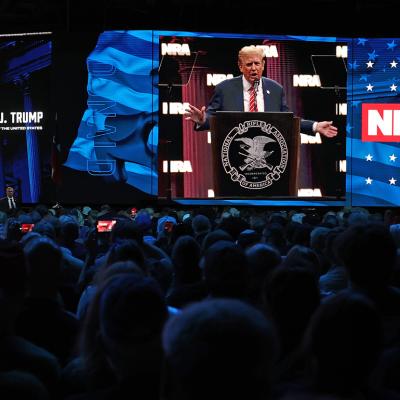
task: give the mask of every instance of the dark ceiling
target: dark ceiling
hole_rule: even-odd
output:
[[[358,37],[363,36],[399,36],[400,32],[394,21],[397,10],[397,0],[316,0],[291,2],[279,0],[272,1],[254,0],[249,1],[207,0],[141,0],[36,0],[0,0],[0,33],[35,31],[62,31],[66,32],[99,31],[110,29],[159,29],[201,31],[290,34]]]

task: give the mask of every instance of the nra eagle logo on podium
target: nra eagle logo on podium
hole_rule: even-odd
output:
[[[239,185],[243,188],[250,190],[255,190],[264,189],[272,185],[280,179],[288,164],[288,146],[281,132],[273,125],[264,121],[256,120],[246,120],[231,129],[224,139],[221,149],[221,159],[225,173],[229,175],[231,180]]]

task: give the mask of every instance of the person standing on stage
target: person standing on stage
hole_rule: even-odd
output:
[[[243,47],[238,54],[238,66],[242,75],[224,81],[217,85],[207,108],[204,106],[199,109],[190,104],[184,115],[186,120],[192,120],[195,124],[195,130],[210,130],[209,117],[217,111],[255,111],[286,112],[290,111],[287,105],[283,88],[279,83],[273,80],[262,76],[265,64],[263,48],[252,45]],[[330,138],[337,135],[337,128],[332,125],[332,121],[324,121],[320,122],[301,119],[301,133],[312,134],[319,133],[324,136]]]
[[[10,216],[14,216],[17,211],[19,207],[17,201],[14,197],[14,188],[10,186],[6,186],[6,197],[1,198],[0,201],[0,210],[5,212]]]

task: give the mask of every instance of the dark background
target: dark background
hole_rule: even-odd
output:
[[[383,37],[398,36],[398,27],[393,18],[398,7],[397,0],[318,0],[291,2],[256,0],[249,2],[225,0],[203,0],[199,1],[187,0],[145,0],[139,1],[123,0],[0,0],[0,33],[23,32],[28,30],[65,31],[69,32],[98,31],[113,29],[158,29],[200,31],[283,34],[320,35],[360,37]]]

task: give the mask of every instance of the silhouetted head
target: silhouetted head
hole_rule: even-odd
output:
[[[82,354],[90,385],[100,387],[105,385],[109,382],[125,380],[132,376],[160,373],[162,361],[161,333],[168,314],[164,298],[159,286],[154,279],[142,276],[136,272],[132,273],[127,271],[112,276],[100,285],[85,317],[82,335]],[[113,264],[112,268],[117,268],[117,264]]]
[[[156,281],[151,278],[141,276],[137,274],[124,274],[111,277],[101,292],[99,300],[99,321],[100,333],[106,352],[114,367],[123,374],[130,374],[129,369],[145,370],[146,356],[150,358],[154,355],[150,352],[153,346],[160,348],[161,340],[161,332],[167,317],[167,308],[161,291]],[[147,356],[145,349],[150,350]]]
[[[237,244],[244,249],[245,249],[257,243],[258,243],[261,238],[261,234],[257,233],[255,230],[251,229],[244,229],[238,236],[237,240]]]
[[[26,287],[26,267],[24,254],[22,248],[18,243],[0,239],[0,335],[7,335],[12,334],[14,322],[22,306]]]
[[[200,214],[199,214],[192,218],[192,228],[195,235],[206,232],[207,234],[211,229],[211,223],[208,217],[204,215]]]
[[[227,232],[234,240],[238,240],[239,234],[245,230],[250,228],[250,225],[244,219],[239,216],[230,216],[227,218],[223,218],[221,222],[220,223],[218,228],[223,230]]]
[[[143,233],[138,224],[133,221],[127,219],[119,218],[116,223],[112,229],[111,236],[111,242],[115,242],[119,239],[131,239],[136,241],[140,245],[143,241]]]
[[[189,306],[168,321],[163,332],[163,346],[167,360],[169,382],[167,387],[169,391],[166,395],[167,399],[183,400],[226,399],[267,399],[272,365],[276,357],[277,342],[271,323],[256,309],[240,301],[231,299],[206,300]]]
[[[42,220],[34,226],[32,230],[35,232],[39,233],[40,235],[45,236],[53,240],[57,239],[56,238],[56,230],[52,224],[47,220]]]
[[[272,246],[277,249],[280,253],[282,255],[286,254],[287,248],[287,241],[285,236],[285,232],[283,227],[280,223],[272,222],[274,223],[269,223],[264,227],[262,235],[262,241],[267,244]]]
[[[321,391],[335,394],[348,395],[359,389],[361,385],[365,384],[369,374],[372,370],[376,363],[381,349],[382,331],[381,322],[377,311],[372,303],[361,294],[345,290],[334,296],[327,298],[320,306],[311,320],[306,336],[306,346],[314,363],[314,382]]]
[[[36,295],[42,292],[47,294],[47,291],[51,291],[53,294],[57,292],[60,282],[60,275],[63,256],[59,247],[53,240],[45,236],[35,238],[28,242],[24,248],[24,252],[26,256],[27,261],[28,281],[30,290],[35,291]]]
[[[200,256],[200,247],[197,241],[191,236],[186,235],[178,238],[173,247],[171,256],[174,270],[174,276],[176,281],[182,283],[192,283],[201,280],[201,271],[199,266]]]
[[[321,272],[321,268],[320,261],[316,252],[312,249],[308,247],[300,245],[294,245],[288,252],[286,257],[284,261],[284,265],[288,267],[304,268],[308,270],[314,274],[315,278],[318,278]]]
[[[229,234],[229,233],[224,230],[220,229],[217,229],[213,231],[208,233],[204,238],[201,246],[201,250],[202,254],[212,245],[218,241],[222,240],[227,241],[232,241],[233,243],[233,239]]]
[[[246,249],[246,254],[249,270],[249,276],[248,295],[250,299],[254,302],[252,303],[261,304],[262,300],[262,293],[266,280],[274,269],[281,263],[281,257],[278,251],[271,246],[263,243],[258,243]]]
[[[106,264],[109,265],[119,261],[132,261],[136,263],[145,273],[147,272],[144,253],[136,241],[131,239],[118,239],[110,248],[107,255]]]
[[[276,324],[282,344],[282,349],[285,354],[290,352],[296,348],[300,343],[310,319],[320,303],[320,296],[318,284],[313,273],[305,268],[278,266],[270,275],[266,282],[264,295],[265,307],[268,314],[272,317]]]
[[[248,272],[247,260],[244,251],[236,244],[229,241],[219,241],[209,247],[204,256],[204,276],[207,288],[212,296],[217,297],[237,297],[242,298],[245,294],[247,290]]]
[[[26,271],[26,266],[24,254],[21,246],[14,242],[10,242],[6,240],[0,239],[0,302],[5,295],[13,295],[17,293],[23,293],[25,289]]]
[[[335,242],[337,249],[337,255],[343,262],[348,271],[350,279],[352,283],[366,289],[370,289],[379,288],[387,285],[396,262],[396,244],[388,229],[382,224],[369,222],[364,224],[351,225],[347,230],[338,236]]]

